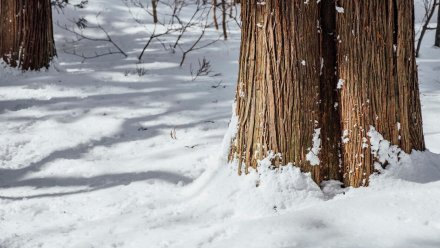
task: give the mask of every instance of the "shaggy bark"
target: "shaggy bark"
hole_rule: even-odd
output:
[[[306,154],[318,156],[317,151],[310,151],[314,144],[312,140],[318,129],[322,127],[320,120],[319,90],[320,84],[320,36],[317,25],[319,18],[319,7],[316,1],[305,2],[301,1],[268,0],[264,2],[247,0],[241,2],[242,26],[242,38],[240,58],[240,66],[237,93],[237,104],[236,113],[239,118],[238,134],[232,147],[230,159],[237,158],[239,166],[239,173],[248,173],[250,167],[256,168],[259,160],[267,156],[270,150],[276,154],[272,165],[277,166],[293,163],[304,171],[311,172],[313,178],[317,181],[321,181],[320,169],[317,164],[309,162]]]
[[[37,70],[43,67],[48,67],[51,60],[55,55],[55,49],[54,45],[52,23],[51,0],[37,0],[33,1],[17,0],[13,1],[7,0],[0,0],[0,54],[5,62],[14,67],[18,67],[24,70]]]
[[[341,0],[337,2],[344,11],[337,14],[337,31],[339,36],[338,49],[338,72],[342,85],[340,96],[341,117],[344,143],[342,147],[342,157],[344,169],[344,180],[346,186],[368,186],[368,178],[373,172],[373,163],[377,160],[371,153],[367,133],[372,125],[387,140],[409,153],[412,149],[423,150],[424,146],[420,103],[414,50],[413,1],[409,0],[366,1],[360,0]]]
[[[257,168],[258,162],[272,151],[276,154],[272,162],[274,167],[291,163],[310,173],[317,184],[326,179],[343,179],[345,186],[368,186],[368,179],[374,170],[373,166],[377,159],[371,152],[368,132],[372,126],[386,139],[409,153],[413,149],[424,150],[420,102],[414,51],[414,42],[413,4],[411,0],[393,0],[375,1],[349,0],[301,1],[285,1],[281,0],[255,1],[242,1],[242,37],[239,74],[236,99],[236,113],[239,119],[238,131],[230,152],[230,160],[237,159],[240,173],[248,173],[250,167]]]

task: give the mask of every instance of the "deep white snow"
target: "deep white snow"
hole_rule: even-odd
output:
[[[229,142],[235,131],[236,117],[231,115],[236,85],[240,32],[232,20],[229,24],[230,39],[188,54],[183,67],[179,67],[182,52],[178,47],[173,53],[170,48],[179,34],[173,34],[154,41],[147,50],[140,64],[136,58],[153,31],[150,15],[132,6],[129,12],[130,1],[110,0],[94,0],[84,9],[67,9],[55,15],[55,23],[71,25],[67,19],[85,17],[90,25],[100,23],[128,56],[117,54],[84,61],[80,58],[66,53],[74,50],[93,56],[95,51],[104,52],[113,47],[105,42],[89,41],[71,42],[75,37],[56,25],[55,34],[59,57],[48,72],[23,72],[1,67],[0,76],[0,248],[119,247],[189,248],[196,247],[278,248],[332,247],[336,248],[373,247],[440,247],[440,124],[440,49],[432,48],[434,31],[427,32],[418,62],[426,143],[430,152],[414,152],[410,155],[396,154],[398,148],[387,145],[372,127],[368,138],[381,159],[388,160],[390,166],[379,175],[373,177],[370,188],[342,189],[337,181],[324,182],[322,189],[296,168],[286,167],[281,170],[267,170],[269,158],[262,161],[259,172],[252,171],[250,175],[237,177],[236,166],[227,163],[226,156]],[[191,72],[204,57],[211,62],[213,72],[208,76],[192,77]],[[198,26],[190,28],[182,38],[182,49],[189,48],[201,32]],[[209,28],[202,45],[217,39],[222,33]],[[92,30],[87,35],[103,37],[99,30]],[[418,1],[417,22],[421,20],[422,9]],[[190,18],[191,8],[186,8],[184,18]],[[167,8],[160,4],[159,13],[167,13]],[[310,151],[318,152],[319,145]]]

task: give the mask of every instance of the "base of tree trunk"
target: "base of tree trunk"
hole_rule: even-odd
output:
[[[44,67],[48,67],[51,60],[56,54],[53,37],[51,0],[36,0],[32,1],[20,0],[0,0],[0,54],[4,61],[13,67],[18,67],[24,70],[37,70]]]
[[[300,167],[302,171],[309,172],[317,183],[329,179],[343,180],[346,186],[367,186],[369,177],[374,171],[373,165],[380,160],[372,153],[369,131],[374,130],[380,133],[385,139],[409,154],[413,149],[424,150],[424,144],[416,65],[414,54],[414,32],[413,13],[414,9],[412,0],[394,0],[374,1],[352,0],[338,1],[336,10],[334,1],[299,1],[267,0],[263,3],[248,0],[242,2],[242,37],[239,74],[236,99],[239,122],[237,135],[232,146],[230,158],[238,161],[239,173],[248,173],[250,168],[257,168],[258,162],[272,152],[276,154],[272,162],[274,167],[290,164]]]

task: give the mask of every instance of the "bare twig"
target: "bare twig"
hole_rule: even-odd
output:
[[[152,41],[153,39],[157,39],[157,38],[171,33],[176,31],[176,29],[174,29],[168,28],[165,32],[161,33],[156,33],[156,29],[157,25],[156,23],[154,26],[154,29],[151,35],[150,36],[148,41],[143,48],[142,51],[138,57],[138,60],[141,60],[146,50]]]
[[[80,54],[75,51],[77,50],[70,51],[64,50],[65,53],[77,56],[83,58],[83,62],[88,59],[98,58],[103,56],[117,54],[121,54],[125,57],[129,56],[121,49],[117,43],[115,43],[110,35],[99,23],[95,26],[84,26],[84,28],[97,29],[101,31],[105,36],[105,38],[97,38],[86,35],[84,33],[82,30],[78,31],[74,27],[70,28],[66,25],[62,25],[57,21],[57,26],[62,29],[70,33],[74,34],[77,38],[75,42],[78,42],[82,40],[88,40],[98,42],[107,42],[111,44],[117,50],[115,51],[110,49],[106,52],[96,52],[92,55],[86,55],[83,53]],[[74,20],[68,20],[73,23],[78,23]],[[97,17],[101,14],[99,13],[96,17]]]
[[[416,53],[415,57],[419,57],[420,47],[421,49],[421,44],[423,40],[424,36],[426,32],[429,28],[428,26],[432,17],[433,16],[437,5],[439,5],[439,4],[438,0],[433,0],[433,4],[431,5],[429,4],[429,0],[425,0],[424,2],[425,10],[425,21],[423,26],[422,27],[421,33],[419,38],[417,42]]]
[[[187,54],[193,51],[199,50],[207,47],[215,43],[220,40],[221,37],[202,46],[198,47],[195,46],[200,42],[205,33],[205,29],[203,29],[201,34],[200,34],[198,38],[193,44],[190,48],[183,52],[182,58],[179,66],[181,67],[183,64],[186,58]]]

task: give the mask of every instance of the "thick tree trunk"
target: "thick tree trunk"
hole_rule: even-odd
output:
[[[18,67],[24,70],[37,70],[43,67],[48,67],[51,60],[55,55],[55,50],[53,36],[51,6],[51,0],[36,0],[32,1],[20,0],[0,0],[0,54],[5,62],[14,67]]]
[[[237,104],[236,113],[239,119],[239,124],[237,136],[231,150],[231,158],[237,158],[239,166],[239,173],[248,172],[251,167],[256,168],[259,160],[267,156],[270,151],[276,154],[272,162],[274,166],[286,165],[291,163],[299,167],[304,171],[311,172],[313,178],[319,183],[325,176],[320,173],[320,165],[328,161],[319,161],[317,157],[326,158],[330,156],[321,156],[319,142],[320,131],[324,124],[320,123],[323,118],[320,113],[320,75],[321,65],[319,28],[316,21],[320,19],[319,12],[319,7],[316,1],[290,1],[280,0],[252,1],[248,0],[241,3],[242,25],[242,38],[240,60],[240,67],[236,100]]]
[[[400,147],[406,152],[411,152],[412,149],[423,150],[424,146],[420,103],[414,49],[413,0],[391,0],[375,1],[353,0],[341,0],[337,2],[340,6],[337,16],[337,32],[339,36],[338,49],[338,74],[340,78],[340,107],[344,143],[342,147],[342,157],[344,169],[344,180],[346,185],[356,187],[368,184],[368,179],[373,170],[373,164],[377,159],[371,154],[368,133],[372,126],[387,140]]]

